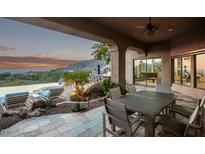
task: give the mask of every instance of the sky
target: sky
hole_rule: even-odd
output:
[[[28,56],[41,57],[45,58],[46,57],[50,57],[59,59],[63,59],[82,60],[92,59],[91,52],[91,48],[93,44],[98,43],[91,40],[85,39],[78,37],[51,30],[23,23],[8,19],[4,18],[0,18],[0,56],[18,56],[23,57]]]

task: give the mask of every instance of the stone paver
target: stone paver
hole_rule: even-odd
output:
[[[104,106],[97,108],[87,112],[79,113],[58,114],[54,115],[45,116],[32,118],[24,120],[0,132],[0,137],[21,137],[36,137],[34,136],[43,137],[56,137],[56,136],[60,137],[64,136],[66,137],[70,137],[85,136],[85,134],[90,134],[86,136],[98,136],[101,132],[102,134],[102,111],[104,111]]]

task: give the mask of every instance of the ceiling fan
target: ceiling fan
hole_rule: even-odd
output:
[[[144,35],[145,34],[146,34],[151,37],[154,36],[157,31],[161,30],[165,30],[165,29],[169,31],[173,31],[173,30],[170,26],[166,26],[169,28],[166,28],[162,27],[160,21],[159,22],[154,24],[152,21],[152,19],[150,16],[149,19],[148,24],[147,24],[144,26],[136,26],[134,27],[140,30],[142,30],[140,34]]]

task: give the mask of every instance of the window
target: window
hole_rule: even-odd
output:
[[[181,84],[181,79],[182,69],[181,71],[182,62],[181,58],[175,58],[174,61],[174,83]]]
[[[140,85],[155,86],[156,82],[161,82],[161,59],[157,58],[153,59],[149,59],[137,60],[134,61],[134,66],[135,70],[134,77],[135,83]]]
[[[188,57],[176,58],[174,60],[174,83],[180,84],[188,86],[191,86],[191,58],[190,56],[186,56]]]
[[[197,88],[201,88],[205,89],[205,54],[199,54],[201,55],[196,55],[196,84]]]

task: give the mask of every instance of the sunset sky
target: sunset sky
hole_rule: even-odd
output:
[[[91,46],[97,42],[62,33],[35,26],[3,18],[0,18],[0,56],[19,56],[23,57],[27,56],[44,57],[49,57],[61,59],[87,60],[93,58],[90,56],[91,50]]]

